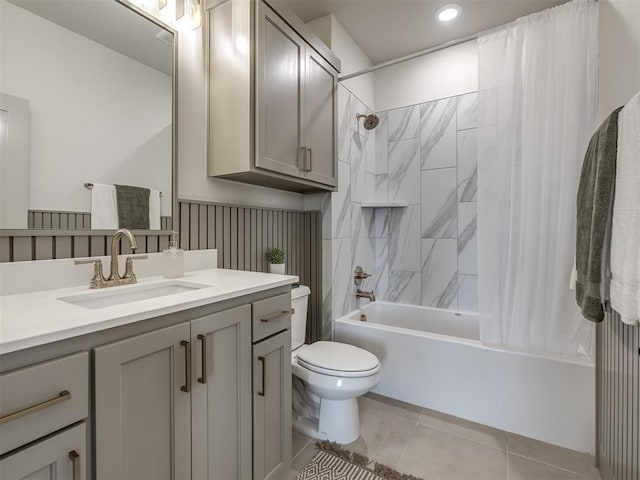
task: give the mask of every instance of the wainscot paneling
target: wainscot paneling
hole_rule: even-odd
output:
[[[66,211],[28,210],[28,229],[35,229],[91,230],[91,214],[88,212]],[[172,230],[172,218],[169,216],[161,216],[160,230]]]
[[[308,286],[311,290],[307,321],[307,341],[314,341],[322,338],[321,310],[322,306],[322,258],[321,213],[317,211],[295,211],[180,200],[179,204],[180,214],[180,246],[185,249],[209,249],[216,248],[218,252],[218,267],[223,268],[264,272],[268,272],[268,264],[263,253],[269,248],[278,247],[285,251],[286,273],[300,277],[300,283]]]
[[[599,466],[603,480],[640,480],[640,327],[625,325],[616,313],[606,315],[605,320],[597,326],[596,342],[597,382],[597,454]]]
[[[109,230],[88,230],[84,231],[55,229],[38,229],[36,230],[0,230],[0,262],[8,262],[57,259],[110,255],[110,244],[113,232]],[[153,253],[168,248],[171,233],[164,231],[133,230],[138,246],[136,253]],[[120,240],[121,253],[131,253],[128,241]]]

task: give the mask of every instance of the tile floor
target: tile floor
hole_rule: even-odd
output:
[[[600,478],[598,471],[593,465],[593,457],[520,436],[463,420],[373,394],[368,394],[360,399],[361,436],[357,441],[345,446],[349,450],[358,452],[405,473],[412,474],[425,480],[595,480]],[[294,433],[292,445],[293,459],[291,468],[284,480],[292,480],[317,450],[311,440]]]

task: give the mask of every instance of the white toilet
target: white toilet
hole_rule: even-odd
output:
[[[325,439],[344,444],[357,440],[360,434],[360,428],[357,398],[372,389],[379,381],[380,364],[376,356],[361,348],[346,344],[335,342],[319,341],[309,345],[304,344],[306,328],[307,307],[310,290],[306,285],[292,289],[292,306],[294,310],[292,317],[292,371],[294,378],[293,426],[294,430],[314,438]]]

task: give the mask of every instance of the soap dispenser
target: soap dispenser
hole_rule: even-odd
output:
[[[179,248],[178,249],[177,232],[173,231],[171,233],[171,240],[169,244],[169,248],[163,251],[163,258],[164,278],[178,278],[184,276],[184,250]]]

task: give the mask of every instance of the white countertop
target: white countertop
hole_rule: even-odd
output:
[[[166,314],[173,313],[238,297],[297,282],[299,277],[214,268],[189,272],[175,281],[208,285],[205,288],[91,310],[59,299],[93,292],[122,291],[142,286],[162,283],[170,281],[160,276],[139,279],[137,284],[90,291],[87,285],[0,296],[0,355],[28,348],[120,326]]]

